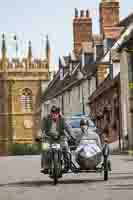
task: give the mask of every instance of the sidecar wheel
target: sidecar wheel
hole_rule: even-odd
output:
[[[108,169],[109,171],[108,166],[108,157],[106,156],[104,156],[104,181],[108,181]]]

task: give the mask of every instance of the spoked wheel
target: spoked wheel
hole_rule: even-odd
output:
[[[108,165],[108,157],[106,156],[104,156],[104,181],[107,181],[108,179],[108,170],[109,172]]]
[[[60,154],[59,156],[60,153],[55,151],[53,154],[53,176],[54,184],[55,186],[58,182],[58,178],[61,177],[61,172],[62,168],[61,170],[61,165]]]
[[[54,184],[55,186],[58,182],[57,167],[56,165],[54,168]]]

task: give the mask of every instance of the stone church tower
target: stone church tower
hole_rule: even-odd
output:
[[[41,115],[40,106],[40,100],[42,88],[42,82],[48,82],[49,78],[49,68],[50,50],[48,38],[47,37],[46,52],[46,59],[33,59],[32,54],[32,49],[31,42],[29,42],[27,58],[23,58],[21,61],[17,58],[11,60],[10,62],[7,56],[7,51],[5,37],[3,33],[2,40],[2,47],[1,51],[2,55],[0,62],[0,131],[0,154],[1,154],[7,151],[7,144],[12,143],[34,143],[34,137],[39,128],[39,124]]]

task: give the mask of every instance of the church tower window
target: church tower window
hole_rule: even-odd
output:
[[[32,112],[33,108],[32,92],[29,88],[28,88],[25,88],[22,93],[21,99],[22,105],[24,112]]]

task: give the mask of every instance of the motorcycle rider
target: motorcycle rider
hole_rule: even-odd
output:
[[[85,169],[89,168],[94,169],[101,161],[102,150],[101,146],[101,142],[99,137],[94,128],[89,127],[89,122],[86,118],[82,118],[80,121],[80,125],[81,131],[79,136],[76,142],[77,142],[77,147],[75,153],[75,159],[76,161],[79,165],[81,169]],[[89,156],[89,157],[87,156],[88,154]],[[92,159],[93,157],[93,161]]]
[[[41,125],[42,137],[44,141],[44,142],[49,144],[54,140],[54,136],[59,134],[60,136],[59,140],[60,144],[65,152],[69,152],[69,148],[68,144],[67,137],[65,134],[65,130],[67,133],[73,141],[72,133],[71,129],[64,118],[60,113],[60,108],[55,106],[52,106],[50,113],[48,116],[43,118],[42,121]],[[48,167],[49,169],[48,162],[48,153],[49,149],[48,149],[42,152],[42,154],[41,164],[42,170],[40,170],[44,173],[48,173]],[[64,172],[67,172],[69,169],[69,163],[65,163],[64,170]],[[68,160],[68,154],[63,154],[65,155],[67,160]]]
[[[89,128],[89,123],[87,119],[81,119],[80,123],[81,133],[81,134],[77,140],[77,144],[78,144],[87,139],[89,143],[89,140],[95,140],[96,143],[99,148],[101,149],[103,148],[101,142],[100,136],[94,131]],[[109,171],[112,171],[111,166],[111,164],[110,155],[108,155],[108,167]],[[107,142],[105,139],[104,142]],[[110,154],[110,152],[108,153]],[[102,165],[103,167],[103,164]]]
[[[80,123],[81,133],[77,139],[77,143],[78,143],[82,140],[80,139],[88,139],[88,141],[91,140],[95,140],[97,145],[98,145],[100,149],[101,147],[101,141],[99,135],[94,131],[89,128],[89,124],[88,120],[83,118],[83,119],[80,120]]]

